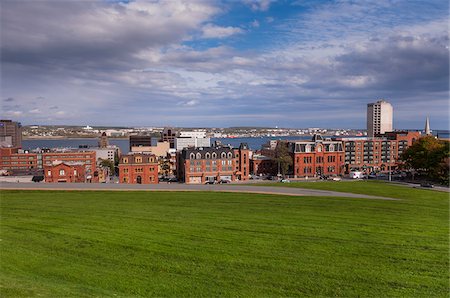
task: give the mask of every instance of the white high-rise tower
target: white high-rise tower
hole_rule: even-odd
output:
[[[392,105],[388,102],[384,100],[380,100],[375,103],[369,103],[367,106],[367,133],[369,137],[373,137],[379,134],[384,134],[382,133],[393,131],[393,109]]]

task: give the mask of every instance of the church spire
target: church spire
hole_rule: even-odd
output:
[[[425,126],[425,130],[424,130],[426,135],[431,135],[431,131],[429,121],[429,117],[427,117],[426,120]]]

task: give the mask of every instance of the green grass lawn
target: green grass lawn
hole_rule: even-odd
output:
[[[1,248],[0,293],[2,297],[17,296],[40,296],[44,297],[79,296],[205,296],[370,296],[449,297],[448,219],[448,194],[429,191],[411,190],[399,201],[314,197],[299,197],[253,194],[192,192],[7,191],[1,190]],[[386,194],[370,193],[376,195],[391,196]]]

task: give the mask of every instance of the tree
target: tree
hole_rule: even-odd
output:
[[[292,166],[293,162],[292,156],[290,154],[288,148],[288,143],[284,141],[278,141],[277,145],[275,149],[275,159],[274,159],[277,164],[278,165],[282,175],[284,176],[286,175],[288,171],[290,166]]]
[[[111,175],[112,174],[114,173],[114,169],[115,167],[114,162],[108,159],[101,159],[100,164],[100,165],[105,167],[109,167]]]
[[[432,136],[426,136],[419,139],[411,146],[404,151],[401,158],[405,163],[406,166],[415,170],[420,174],[432,180],[439,180],[447,184],[448,184],[449,174],[449,167],[448,163],[449,159],[449,142],[447,141],[439,140]]]

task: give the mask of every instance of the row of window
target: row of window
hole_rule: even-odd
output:
[[[142,163],[143,161],[143,160],[142,156],[137,156],[135,157],[134,158],[134,163]],[[147,162],[152,163],[156,162],[155,161],[155,158],[153,157],[147,157]],[[128,157],[124,157],[122,160],[123,163],[127,163],[129,162],[129,158]]]
[[[204,159],[217,159],[217,153],[215,152],[211,153],[211,154],[208,152],[204,154]],[[233,157],[233,153],[231,152],[225,153],[227,152],[223,152],[220,154],[220,158],[222,159],[229,158],[227,159],[232,159]],[[202,159],[202,154],[200,153],[191,153],[189,157],[189,159]]]
[[[142,173],[144,172],[144,168],[142,167],[138,168],[134,168],[134,172],[137,173]],[[128,168],[124,168],[123,171],[124,174],[128,174],[129,173],[129,169]],[[155,170],[155,167],[149,167],[149,171],[152,172]]]
[[[307,174],[313,174],[313,167],[303,167],[303,169],[301,168],[297,168],[296,173],[298,176],[300,173]],[[327,167],[327,172],[330,173],[335,173],[336,171],[336,167],[334,166],[331,166]],[[321,166],[315,168],[315,174],[323,174],[323,167],[319,167]]]

